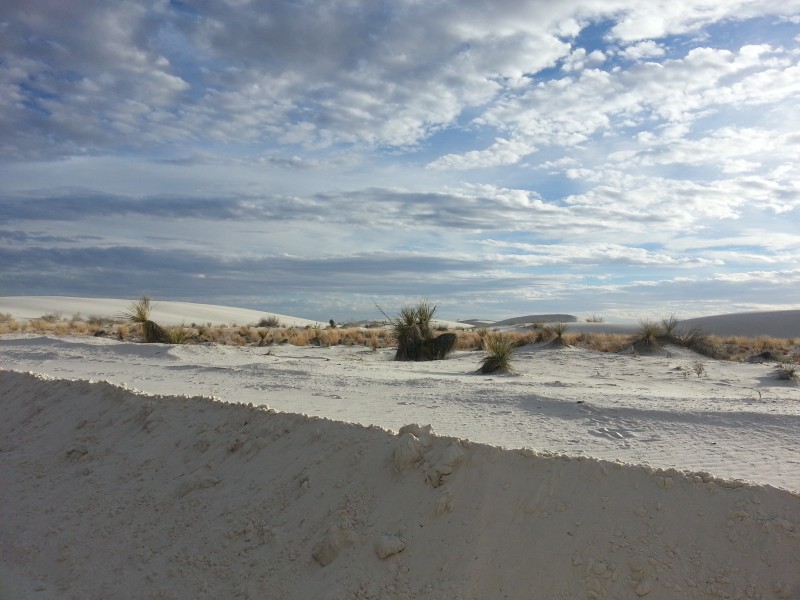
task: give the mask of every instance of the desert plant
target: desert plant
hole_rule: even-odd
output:
[[[692,369],[698,378],[699,378],[705,375],[706,371],[705,362],[697,360],[692,364]]]
[[[485,350],[488,354],[481,360],[480,372],[483,374],[489,374],[499,372],[506,373],[511,372],[511,362],[512,356],[516,347],[516,342],[511,337],[499,335],[485,337]]]
[[[433,335],[431,323],[437,307],[433,306],[426,301],[421,301],[415,306],[407,306],[402,308],[396,317],[390,318],[379,306],[378,309],[388,318],[397,342],[397,348],[395,360],[406,361],[414,361],[431,360],[433,356],[431,346]]]
[[[800,377],[800,373],[797,372],[800,368],[800,364],[795,364],[784,363],[777,365],[776,370],[777,377],[779,380],[790,381],[788,380],[797,381]]]
[[[648,320],[643,320],[640,322],[639,337],[640,341],[650,344],[656,344],[659,338],[663,336],[664,330],[661,324]]]
[[[145,294],[139,301],[132,304],[127,311],[123,314],[123,318],[131,325],[139,325],[141,328],[145,343],[169,343],[167,332],[160,326],[150,319],[150,315],[152,311],[152,306],[149,298]]]
[[[166,343],[173,344],[186,344],[197,336],[195,331],[182,324],[177,326],[164,329],[166,336]]]
[[[677,328],[679,324],[679,321],[674,314],[667,318],[661,319],[660,324],[660,336],[672,340],[677,337]]]
[[[561,340],[568,329],[568,326],[562,322],[561,322],[550,325],[548,328],[548,332],[552,335],[558,340]]]
[[[258,323],[257,322],[257,327],[266,328],[274,328],[281,327],[281,323],[278,317],[272,315],[270,316],[266,316],[260,319]]]

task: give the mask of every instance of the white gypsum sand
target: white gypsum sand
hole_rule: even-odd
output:
[[[740,484],[710,477],[595,460],[502,449],[430,434],[425,427],[409,427],[397,437],[378,429],[184,396],[147,396],[102,382],[67,381],[0,371],[0,388],[5,416],[2,426],[3,529],[1,546],[7,598],[265,598],[269,599],[420,598],[689,598],[708,597],[793,598],[800,586],[800,496],[768,486]]]
[[[603,598],[794,597],[800,590],[800,461],[800,391],[795,383],[776,380],[773,365],[717,362],[674,347],[668,357],[619,356],[572,349],[523,348],[516,359],[514,376],[475,376],[481,352],[457,352],[450,360],[416,364],[391,362],[392,352],[354,347],[313,348],[144,345],[99,338],[59,338],[37,335],[0,336],[0,396],[6,417],[0,425],[0,519],[0,598],[152,597],[157,598]],[[454,438],[439,438],[418,427],[397,436],[365,424],[396,430],[416,421]],[[358,423],[362,426],[264,410],[268,407]],[[99,382],[51,380],[49,376],[110,381],[148,394]],[[183,395],[223,398],[227,404]],[[703,377],[692,369],[702,359]],[[524,446],[544,451],[512,450]]]

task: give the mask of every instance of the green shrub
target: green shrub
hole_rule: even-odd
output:
[[[480,370],[481,374],[487,374],[499,372],[506,373],[511,372],[511,361],[516,345],[515,341],[509,337],[498,335],[488,336],[485,340],[485,350],[488,354],[482,359]]]

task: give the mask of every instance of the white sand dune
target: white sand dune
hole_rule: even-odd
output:
[[[0,312],[9,313],[18,320],[27,320],[36,319],[49,314],[56,314],[68,319],[77,314],[85,318],[92,316],[115,319],[120,318],[137,299],[128,300],[120,299],[67,297],[63,296],[0,296]],[[224,325],[235,324],[242,325],[256,323],[264,317],[276,317],[283,326],[293,326],[320,325],[320,322],[275,313],[239,308],[184,302],[152,300],[152,319],[161,325],[172,325],[196,323],[202,325],[209,323],[213,325]]]
[[[748,337],[769,336],[780,338],[800,338],[800,310],[786,310],[780,311],[748,312],[687,319],[681,323],[683,327],[698,327],[707,332],[723,336],[744,336]]]
[[[0,335],[0,524],[0,598],[264,598],[268,599],[637,598],[796,598],[800,592],[800,387],[775,379],[772,365],[716,362],[673,347],[666,357],[637,357],[531,346],[517,353],[514,376],[475,376],[480,352],[457,352],[449,360],[418,364],[393,362],[391,352],[344,346],[327,348],[144,345],[99,338]],[[401,430],[408,423],[431,424],[441,438],[418,426]],[[701,360],[705,373],[698,378],[693,370]]]

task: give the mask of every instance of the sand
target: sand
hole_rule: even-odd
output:
[[[391,362],[391,352],[353,347],[313,348],[143,345],[96,338],[7,335],[0,337],[0,397],[5,415],[0,427],[0,598],[389,598],[798,598],[800,592],[800,388],[774,378],[774,365],[715,362],[675,348],[664,358],[606,355],[585,350],[526,347],[516,356],[514,375],[489,377],[475,375],[481,353],[461,351],[448,360],[419,364]],[[706,373],[698,378],[692,369],[701,359]]]

